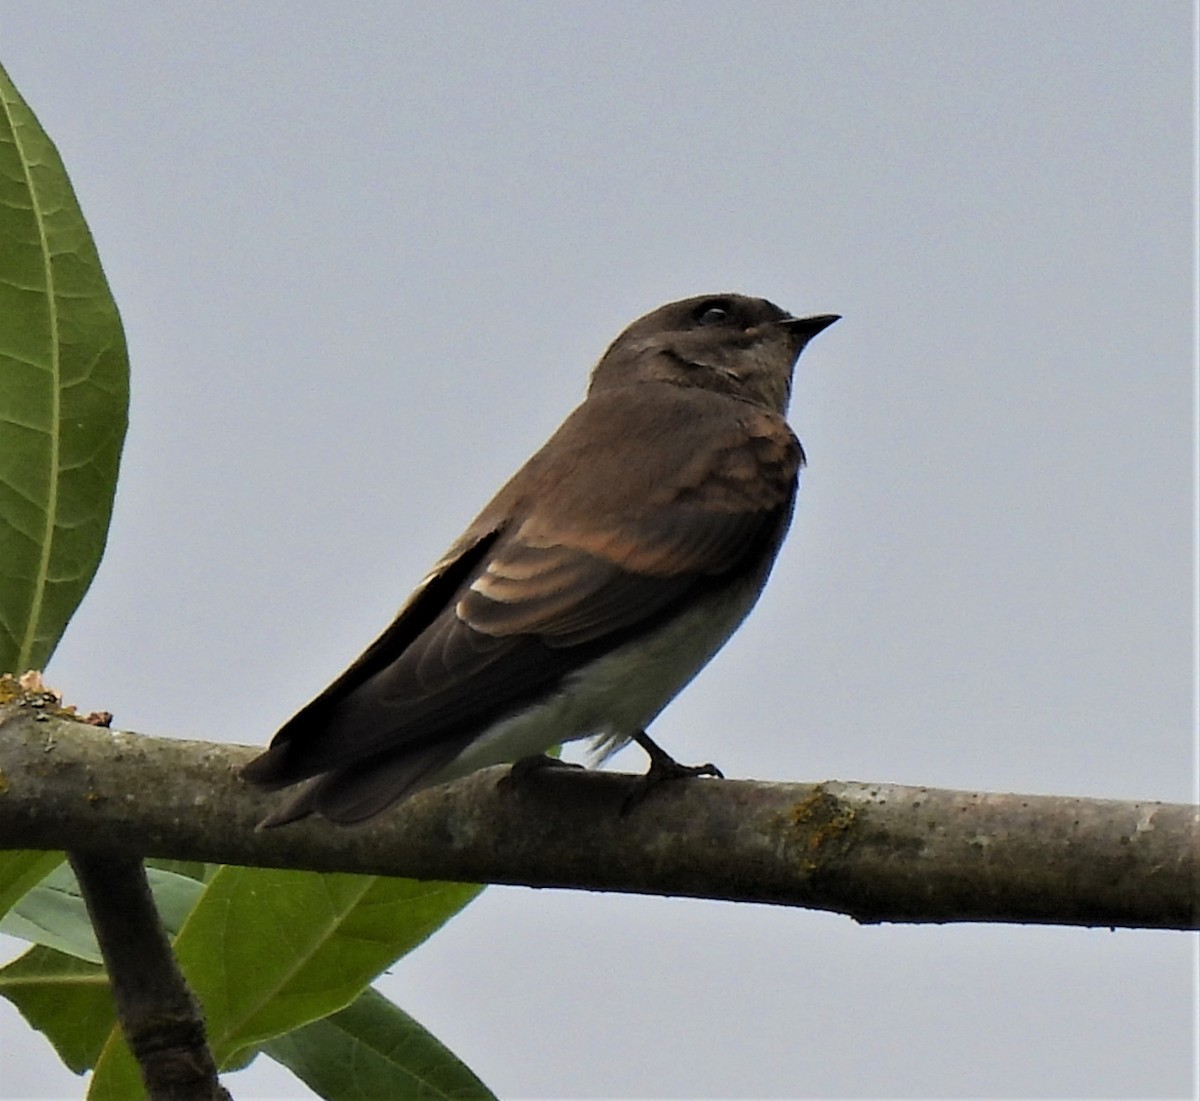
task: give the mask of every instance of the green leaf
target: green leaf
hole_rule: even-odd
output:
[[[102,964],[102,956],[75,878],[69,866],[63,864],[25,895],[0,922],[0,932],[51,948],[91,963]]]
[[[85,904],[72,869],[64,863],[23,897],[0,922],[0,931],[99,964],[102,958]],[[173,934],[182,928],[187,916],[203,892],[203,885],[190,878],[149,867],[146,874],[164,925]]]
[[[187,861],[150,858],[145,861],[146,869],[157,869],[177,874],[203,883],[208,881],[221,865],[194,861]]]
[[[0,970],[0,992],[14,1004],[31,1026],[45,1034],[65,1064],[76,1073],[82,1073],[94,1065],[115,1024],[115,1009],[103,967],[47,947],[35,946]]]
[[[178,957],[206,1008],[214,1054],[220,1064],[243,1047],[266,1040],[347,1006],[383,969],[416,947],[481,891],[478,885],[434,883],[395,878],[224,867],[209,884],[202,901],[187,922],[176,944]]]
[[[35,941],[39,945],[0,970],[0,993],[12,1001],[33,1027],[44,1033],[66,1064],[79,1074],[93,1067],[117,1026],[111,994],[85,906],[70,868],[64,864],[23,897],[0,925],[3,931]],[[148,868],[148,877],[167,930],[178,931],[204,888],[192,879]]]
[[[345,1010],[267,1042],[262,1051],[287,1067],[320,1096],[331,1101],[376,1101],[381,1098],[405,1098],[413,1101],[495,1099],[493,1095],[475,1075],[421,1025],[373,989],[366,990]]]
[[[56,867],[64,861],[64,854],[56,852],[20,851],[0,851],[0,915],[4,915],[25,895]]]
[[[0,672],[44,667],[93,577],[105,546],[127,417],[128,361],[121,323],[90,234],[57,151],[5,73],[0,68]]]
[[[203,1003],[211,1049],[219,1065],[227,1066],[247,1049],[347,1007],[384,968],[422,942],[482,889],[475,885],[418,882],[404,879],[230,867],[222,867],[210,880],[175,943],[176,955],[193,991]],[[91,1101],[119,1101],[140,1096],[140,1080],[129,1051],[115,1029],[98,1060],[88,1096]]]

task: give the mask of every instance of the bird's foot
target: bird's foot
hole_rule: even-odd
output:
[[[675,760],[642,730],[631,736],[650,758],[650,768],[637,782],[623,803],[622,814],[627,813],[640,803],[651,791],[665,781],[706,776],[724,779],[724,773],[711,762],[700,765],[683,765]]]
[[[520,758],[511,765],[509,773],[505,779],[507,783],[517,785],[522,783],[533,775],[547,769],[580,769],[585,767],[577,763],[565,761],[547,754],[541,754]]]

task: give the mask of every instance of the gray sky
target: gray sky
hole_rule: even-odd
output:
[[[802,357],[790,416],[810,455],[795,524],[761,604],[735,640],[653,727],[680,760],[715,760],[733,777],[878,780],[972,789],[1173,800],[1194,798],[1192,12],[1187,2],[456,4],[0,3],[0,58],[63,153],[123,313],[133,362],[132,422],[107,558],[49,673],[81,708],[112,710],[122,729],[259,744],[367,644],[462,526],[581,397],[588,368],[627,321],[672,297],[730,289],[768,297],[793,311],[844,314]],[[505,1097],[1177,1097],[1192,1091],[1196,938],[1183,934],[1013,927],[859,927],[842,917],[753,906],[494,888],[380,984]],[[5,1001],[0,1006],[0,1096],[78,1097],[82,1087]],[[261,1063],[229,1082],[240,1100],[301,1095],[289,1073]],[[630,748],[612,766],[641,771],[645,760]]]

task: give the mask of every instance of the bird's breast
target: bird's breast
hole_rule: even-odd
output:
[[[765,581],[765,569],[707,593],[664,624],[595,659],[568,675],[551,696],[493,724],[468,746],[448,767],[429,779],[428,784],[441,783],[480,768],[544,753],[559,743],[595,736],[595,760],[602,760],[625,744],[631,735],[647,727],[672,698],[701,670],[750,611]]]

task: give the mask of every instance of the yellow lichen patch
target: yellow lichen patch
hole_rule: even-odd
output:
[[[11,703],[23,695],[23,691],[17,679],[9,674],[2,674],[0,678],[0,706]]]
[[[18,677],[8,674],[0,675],[0,706],[9,705],[32,708],[42,713],[64,718],[77,718],[75,706],[63,704],[61,693],[45,684],[39,671],[31,670]]]
[[[813,856],[832,841],[844,836],[854,825],[858,815],[856,810],[827,791],[821,785],[817,785],[812,794],[794,806],[790,815],[792,825],[802,831],[804,843]]]

